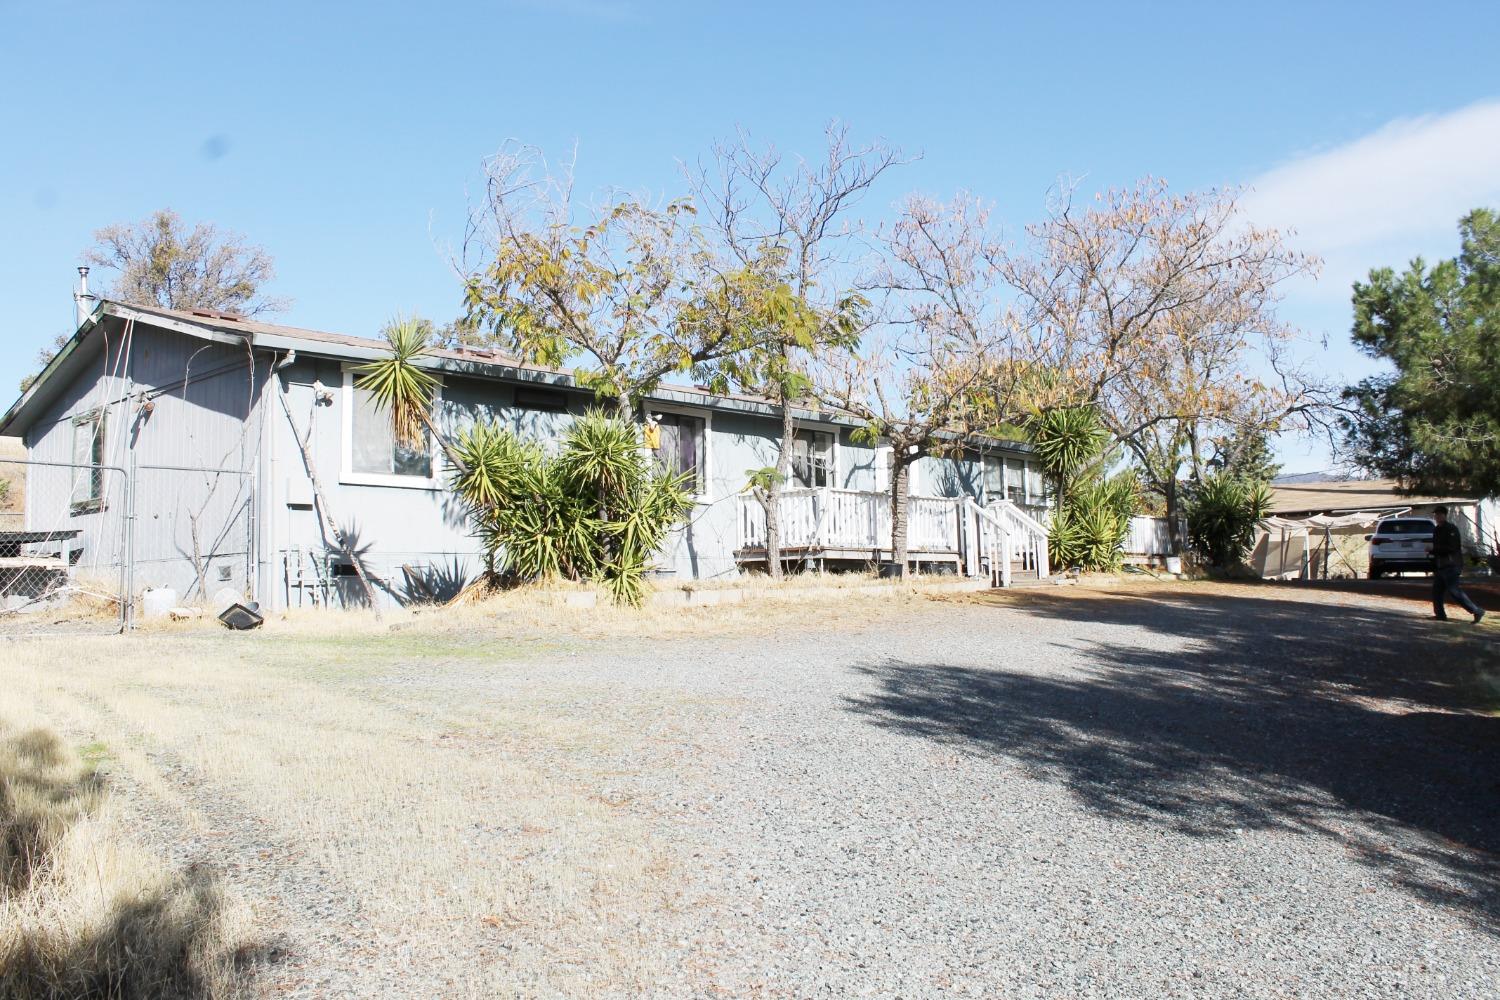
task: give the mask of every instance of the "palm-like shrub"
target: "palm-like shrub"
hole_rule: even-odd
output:
[[[1121,562],[1130,519],[1138,508],[1138,483],[1133,473],[1127,472],[1106,478],[1097,478],[1084,483],[1076,483],[1063,496],[1053,516],[1049,538],[1049,559],[1059,567],[1075,567],[1090,571],[1116,570]]]
[[[1109,435],[1092,405],[1078,405],[1033,411],[1022,424],[1038,462],[1058,491],[1058,504],[1049,529],[1049,560],[1053,565],[1095,571],[1119,568],[1130,519],[1138,507],[1138,482],[1131,472],[1108,477],[1102,471],[1110,462],[1108,451]]]
[[[395,438],[406,443],[422,442],[429,434],[438,441],[454,470],[451,483],[483,545],[491,576],[501,573],[522,581],[561,579],[599,581],[617,602],[638,605],[645,594],[644,575],[670,530],[685,519],[694,504],[687,487],[691,474],[659,474],[641,448],[638,427],[593,411],[573,424],[555,457],[492,422],[479,422],[452,438],[436,426],[430,415],[436,380],[414,363],[428,349],[429,325],[419,320],[398,318],[385,328],[389,354],[358,368],[358,385],[370,392],[376,407],[388,413]]]
[[[1212,567],[1225,568],[1232,566],[1242,558],[1252,543],[1257,523],[1269,513],[1271,498],[1267,484],[1221,474],[1203,478],[1191,491],[1187,505],[1187,521],[1190,542]]]
[[[465,505],[494,569],[522,581],[561,579],[599,581],[617,602],[638,606],[645,594],[644,574],[671,529],[683,521],[694,503],[688,488],[690,474],[670,475],[657,471],[641,450],[635,426],[593,411],[573,424],[555,457],[493,423],[481,422],[461,433],[454,448],[464,464],[453,480],[453,488]]]

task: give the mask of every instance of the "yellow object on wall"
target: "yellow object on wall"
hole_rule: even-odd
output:
[[[658,450],[660,447],[660,430],[659,425],[653,422],[644,426],[644,438],[645,446],[652,450]]]

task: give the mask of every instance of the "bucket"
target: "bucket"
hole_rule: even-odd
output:
[[[178,598],[175,590],[169,587],[147,588],[142,595],[142,618],[149,619],[165,618],[171,608],[176,607]]]
[[[1182,572],[1182,560],[1180,556],[1168,556],[1166,559],[1166,568],[1168,573],[1172,575],[1180,575]]]

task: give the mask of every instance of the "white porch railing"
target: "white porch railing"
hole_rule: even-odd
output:
[[[812,548],[874,552],[891,549],[891,501],[887,493],[831,489],[785,489],[778,495],[781,520],[781,545],[786,549]],[[908,547],[911,552],[936,552],[954,554],[960,553],[959,498],[912,496],[908,504]],[[739,545],[740,549],[764,549],[766,542],[765,510],[753,496],[738,497]]]
[[[1048,547],[1048,529],[1043,523],[1011,501],[1005,500],[994,501],[984,507],[965,498],[965,565],[970,576],[990,575],[993,587],[1011,587],[1016,569],[1040,579],[1049,576]]]
[[[969,498],[913,496],[908,503],[908,552],[956,556],[970,577],[990,576],[995,586],[1011,586],[1015,571],[1042,578],[1049,575],[1046,525],[1026,509],[1009,500],[998,500],[982,507]],[[887,493],[833,489],[793,489],[781,491],[782,545],[785,550],[817,549],[826,552],[868,553],[872,557],[888,556],[891,550],[891,501]],[[765,511],[752,495],[738,497],[739,549],[756,550],[765,548]]]

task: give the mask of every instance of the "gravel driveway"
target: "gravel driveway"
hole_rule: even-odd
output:
[[[1259,588],[1183,588],[1107,594],[1055,591],[917,606],[879,626],[827,634],[808,630],[774,639],[639,644],[615,650],[609,661],[574,660],[569,672],[604,672],[621,688],[685,688],[725,707],[697,720],[718,734],[684,751],[682,770],[646,768],[640,791],[654,798],[687,877],[673,935],[680,950],[661,995],[1093,997],[1491,997],[1500,991],[1500,717],[1469,709],[1484,700],[1483,668],[1500,666],[1495,629],[1434,625],[1398,605]]]
[[[0,676],[71,740],[109,747],[109,778],[138,835],[166,859],[210,865],[258,915],[257,932],[277,955],[257,981],[264,996],[331,997],[1359,997],[1500,997],[1500,627],[1427,622],[1411,603],[1278,587],[1194,584],[1042,589],[965,597],[769,603],[752,613],[684,612],[680,637],[587,636],[589,618],[541,625],[436,612],[401,625],[347,625],[336,635],[276,626],[245,635],[211,632],[20,646]]]

